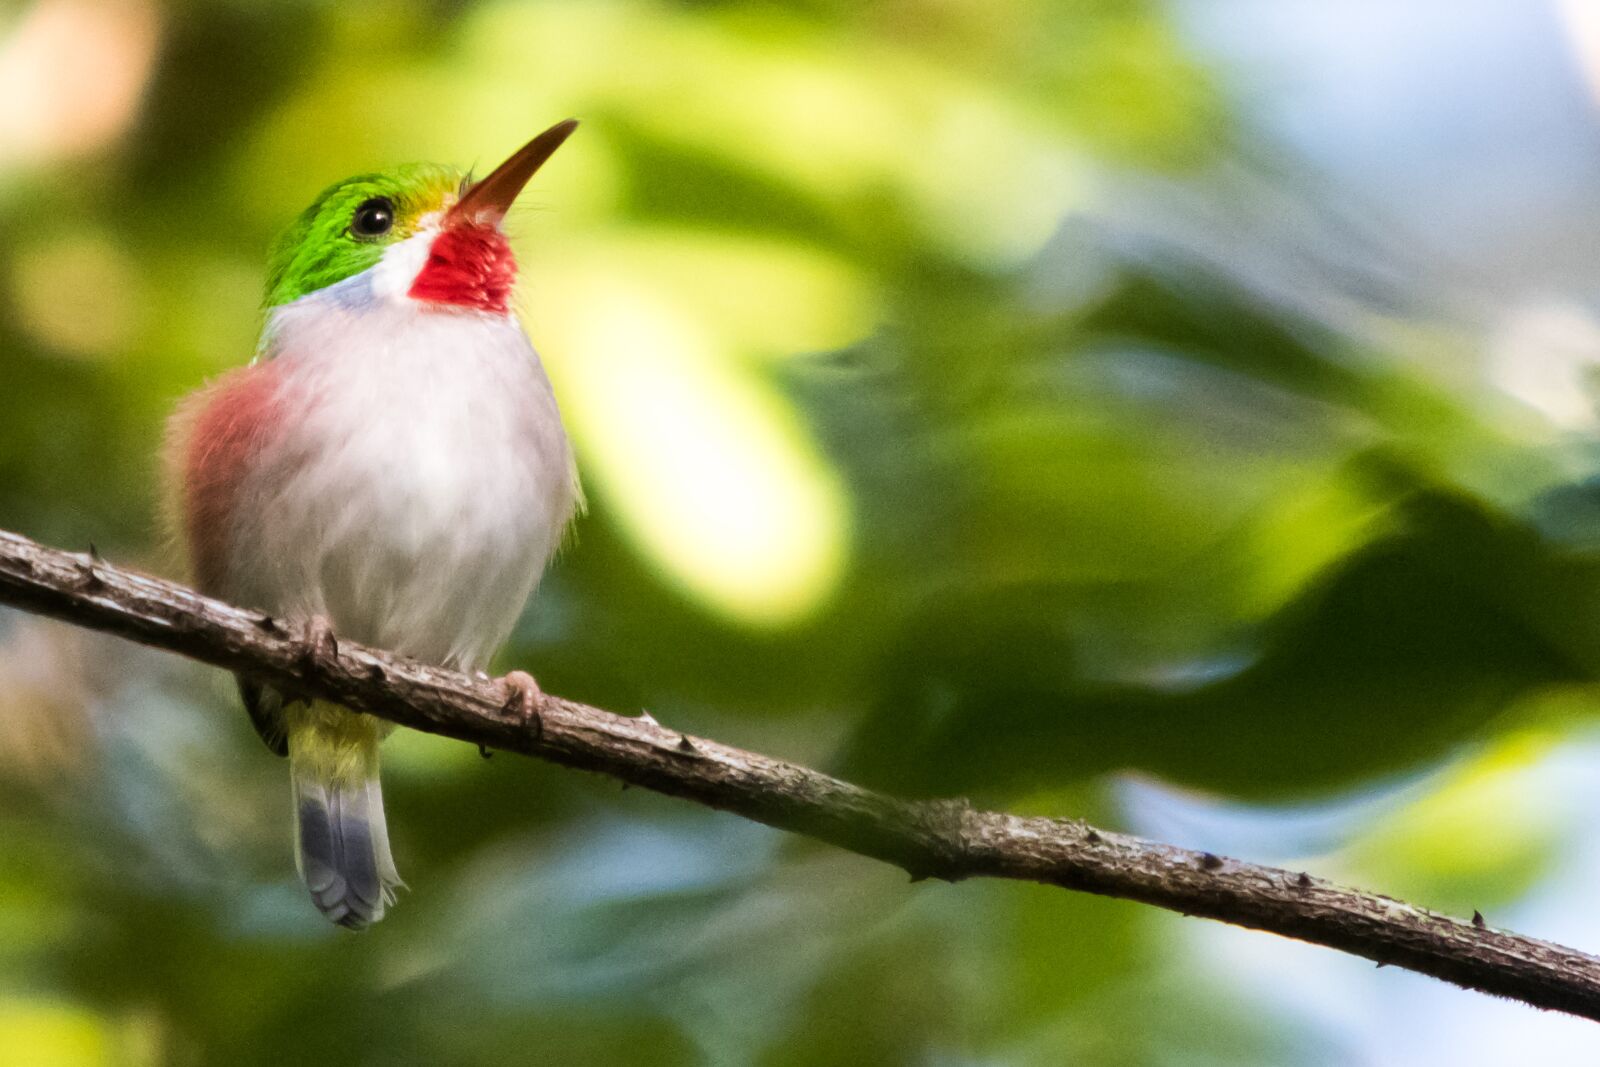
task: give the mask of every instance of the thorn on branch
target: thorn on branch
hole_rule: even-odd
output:
[[[81,577],[80,588],[86,591],[96,591],[104,588],[104,582],[100,577],[96,569],[97,565],[103,562],[94,544],[90,542],[87,560],[80,562],[79,567]]]
[[[1092,827],[1086,827],[1084,837],[1086,843],[1095,844],[1101,843],[1103,839],[1099,833]]]
[[[283,632],[281,626],[276,618],[269,614],[262,613],[254,621],[255,626],[265,633],[272,634],[278,634]]]
[[[1307,873],[1301,871],[1296,880],[1297,886],[1304,889],[1312,887],[1312,880]]]
[[[697,751],[696,747],[686,734],[681,734],[676,746],[679,751],[688,752],[693,752]]]
[[[1486,928],[1486,922],[1480,911],[1475,909],[1472,916],[1472,924],[1475,928],[1482,929]]]
[[[483,743],[479,743],[477,746],[481,759],[488,760],[492,758],[494,753]]]
[[[1209,871],[1214,871],[1222,867],[1224,861],[1216,855],[1209,852],[1202,853],[1200,862],[1202,867]]]

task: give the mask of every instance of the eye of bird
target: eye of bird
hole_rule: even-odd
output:
[[[374,197],[363,202],[355,209],[350,226],[351,233],[358,237],[374,237],[383,235],[393,228],[394,220],[394,204],[386,197]]]

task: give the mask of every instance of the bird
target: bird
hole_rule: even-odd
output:
[[[574,456],[548,376],[512,305],[518,265],[502,225],[515,197],[578,125],[570,119],[541,132],[480,181],[446,164],[410,164],[353,176],[326,188],[271,246],[260,340],[253,358],[182,398],[168,422],[164,450],[170,520],[199,591],[285,622],[311,655],[336,653],[339,638],[377,646],[431,665],[482,673],[517,621],[583,502]],[[240,677],[237,686],[251,722],[269,750],[290,762],[297,871],[318,910],[339,926],[361,930],[382,919],[402,884],[391,851],[379,778],[379,745],[393,727],[373,716]],[[514,670],[503,677],[508,708],[535,722],[543,693],[531,675]]]

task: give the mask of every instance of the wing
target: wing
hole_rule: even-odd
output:
[[[164,453],[169,525],[185,548],[196,587],[206,594],[230,599],[231,531],[237,488],[283,424],[281,377],[272,361],[262,361],[227,373],[184,400],[168,423]],[[288,754],[280,694],[250,679],[238,677],[238,688],[251,721],[269,749],[281,757]]]
[[[237,686],[243,703],[255,730],[272,753],[281,757],[288,757],[287,730],[283,710],[283,699],[277,691],[250,678],[241,675],[236,677]]]

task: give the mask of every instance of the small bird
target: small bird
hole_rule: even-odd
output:
[[[537,136],[481,181],[443,165],[415,164],[353,177],[329,187],[279,238],[272,249],[262,336],[254,359],[186,397],[168,423],[166,455],[173,519],[199,590],[300,626],[310,655],[337,649],[333,634],[463,671],[481,671],[510,632],[582,502],[573,455],[548,378],[511,305],[517,265],[501,224],[516,195],[578,125],[568,119]],[[333,922],[357,930],[381,919],[401,883],[391,854],[379,781],[379,744],[392,728],[374,717],[319,700],[304,700],[240,676],[238,687],[254,727],[272,752],[289,758],[295,807],[297,868],[317,907]],[[530,675],[513,671],[504,677],[509,706],[536,715],[540,692]]]

